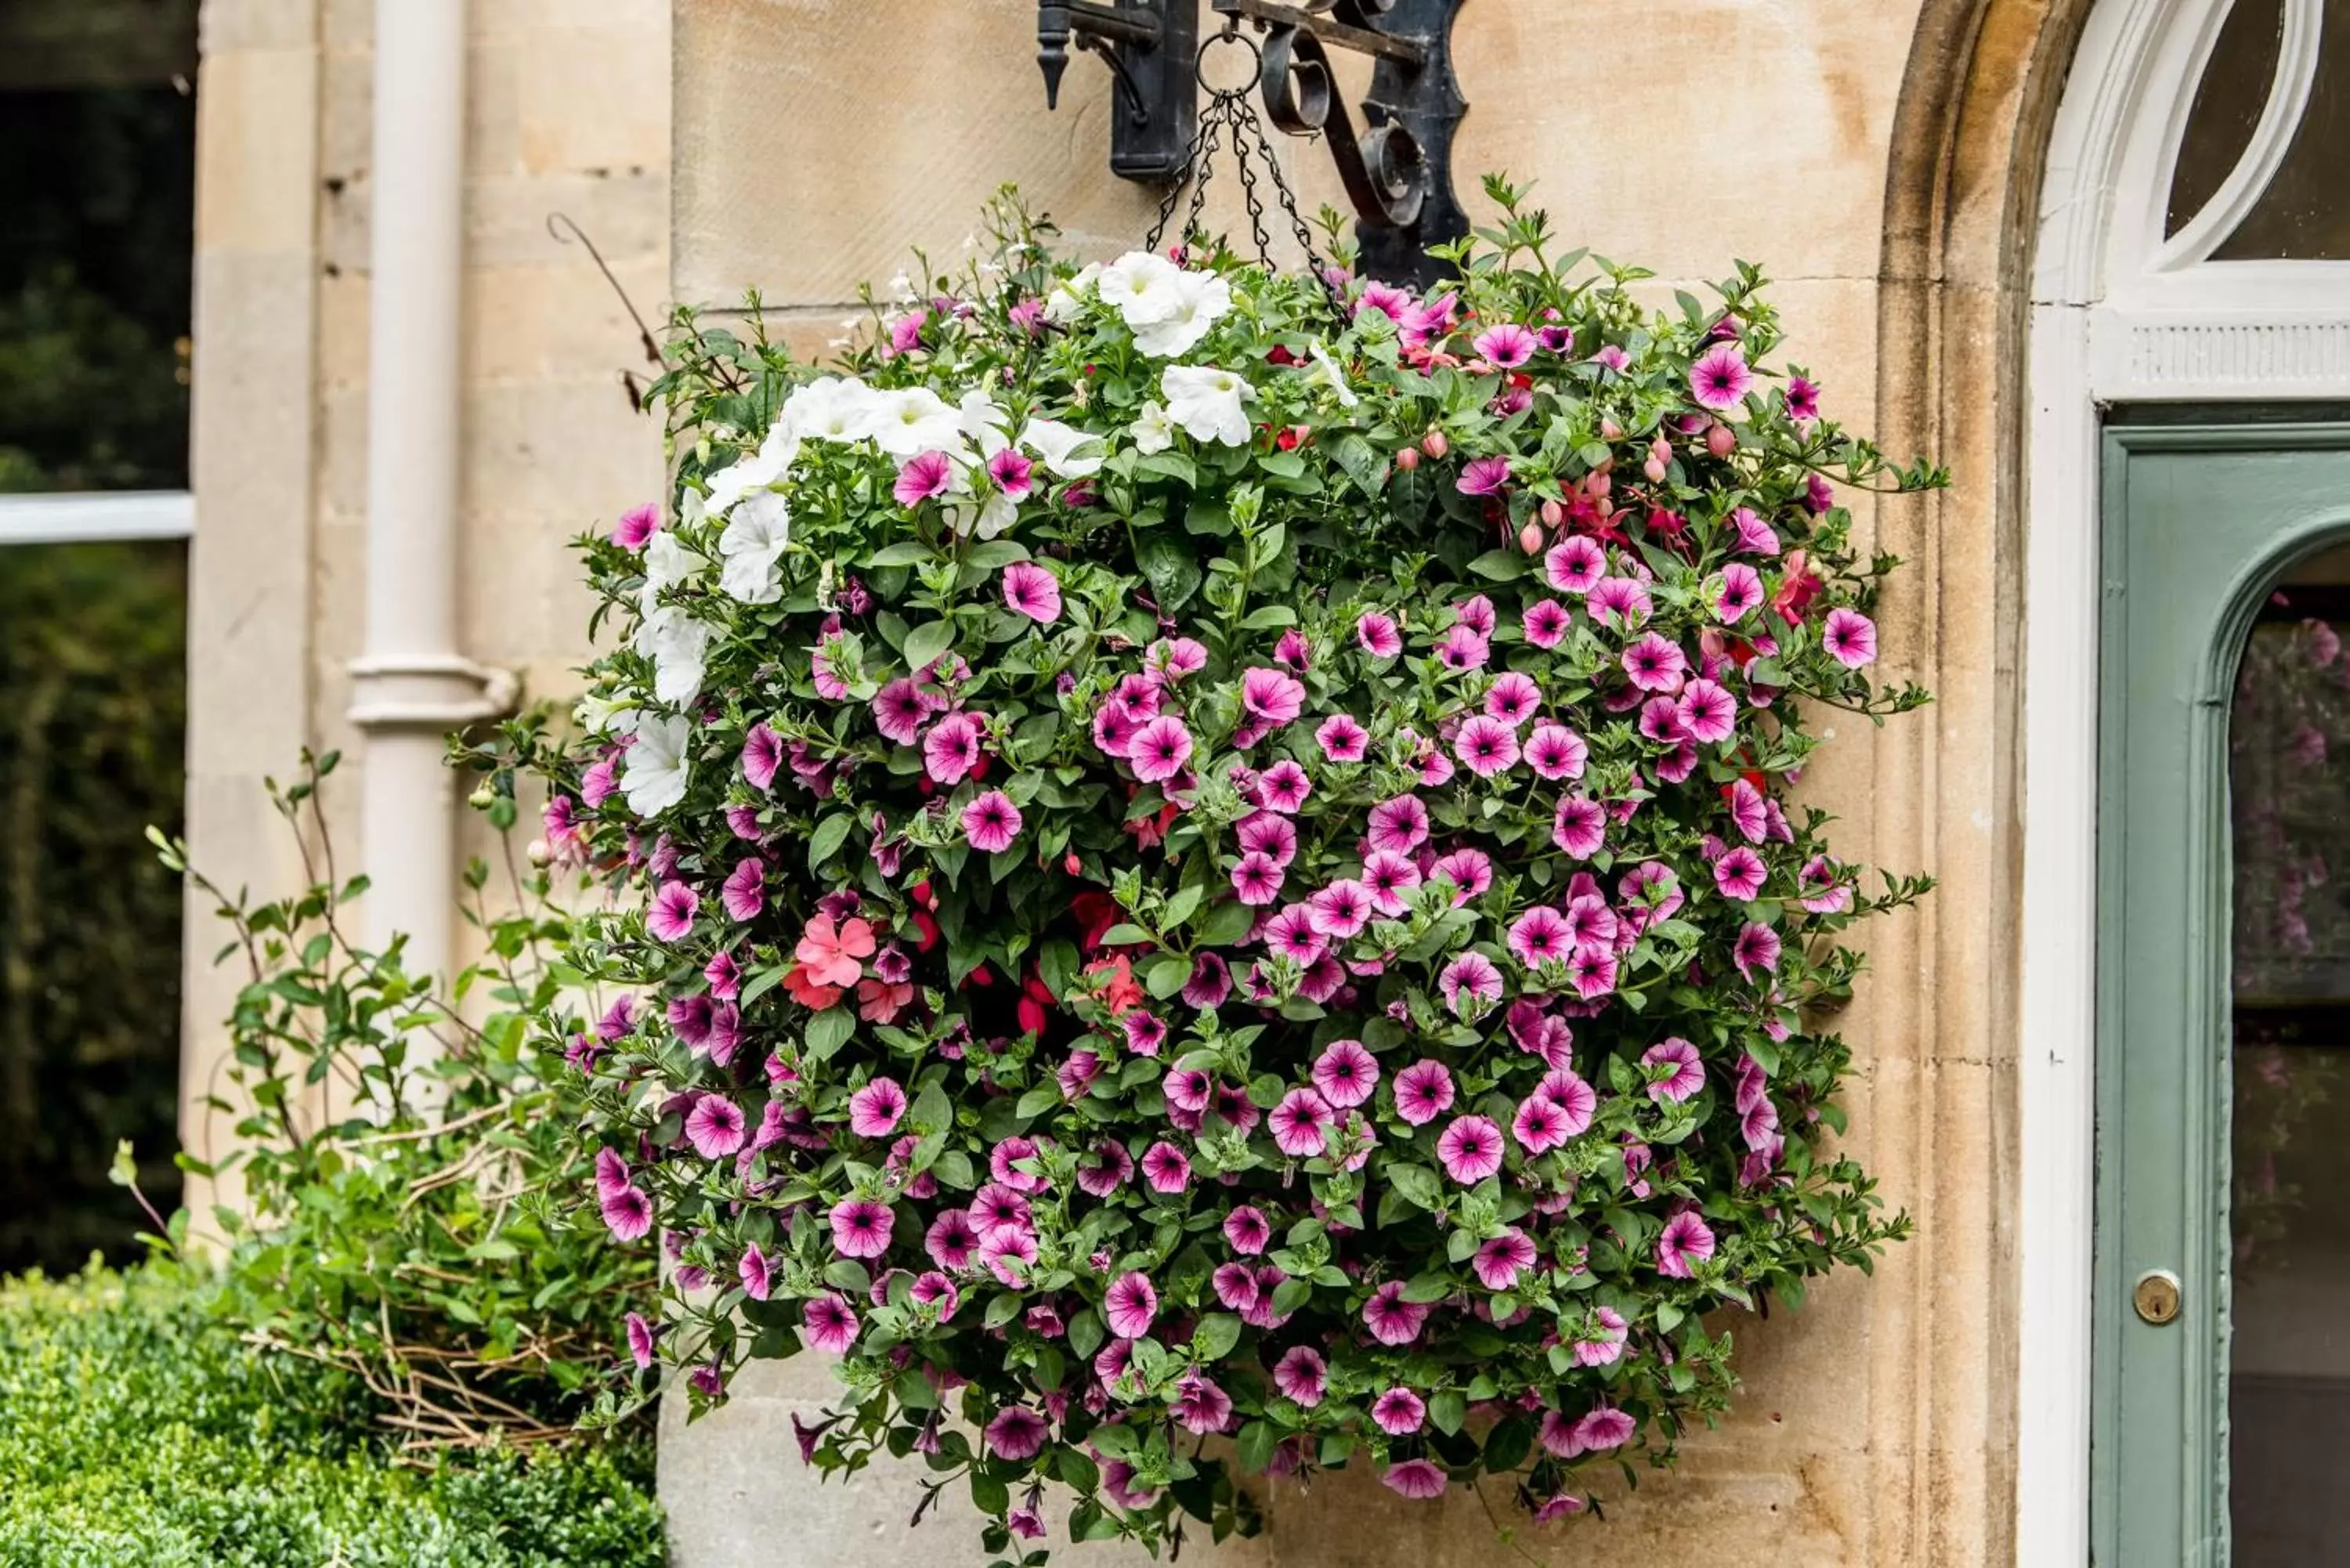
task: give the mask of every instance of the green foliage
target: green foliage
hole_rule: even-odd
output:
[[[0,1563],[17,1568],[660,1568],[661,1514],[651,1495],[651,1445],[641,1438],[562,1450],[477,1452],[421,1467],[394,1463],[364,1425],[366,1393],[341,1373],[255,1352],[219,1324],[212,1286],[163,1271],[92,1272],[61,1282],[33,1275],[0,1286]]]
[[[141,826],[178,821],[182,788],[185,548],[172,542],[0,548],[0,605],[7,607],[0,642],[0,1270],[70,1267],[99,1249],[127,1262],[132,1209],[103,1181],[108,1155],[124,1138],[158,1154],[143,1179],[169,1204],[177,1177],[161,1155],[174,1141],[180,1020],[180,887],[142,851]]]
[[[559,1048],[543,1053],[526,1033],[525,1018],[556,1005],[564,989],[541,955],[568,929],[543,871],[525,872],[509,856],[494,910],[486,866],[471,868],[469,916],[482,955],[447,984],[407,970],[401,943],[380,954],[353,944],[346,923],[365,880],[338,878],[317,792],[336,757],[305,760],[299,781],[270,791],[312,868],[313,884],[297,895],[258,905],[189,871],[234,935],[222,955],[247,976],[232,1016],[232,1096],[212,1102],[235,1117],[235,1149],[212,1165],[184,1155],[188,1168],[235,1182],[244,1206],[220,1205],[212,1218],[233,1241],[215,1308],[258,1344],[350,1372],[375,1399],[380,1418],[417,1446],[530,1442],[567,1438],[575,1400],[604,1374],[626,1309],[650,1299],[652,1262],[611,1246],[599,1227],[575,1228],[551,1199],[590,1185],[591,1172],[570,1147],[556,1085],[567,1071]],[[185,846],[158,836],[166,866],[187,870]],[[174,1220],[169,1245],[182,1241],[184,1220]]]

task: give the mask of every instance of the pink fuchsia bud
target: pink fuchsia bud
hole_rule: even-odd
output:
[[[1661,483],[1667,476],[1667,466],[1664,461],[1652,455],[1643,463],[1643,472],[1651,482]]]
[[[1736,434],[1725,424],[1717,422],[1710,427],[1706,436],[1706,443],[1709,452],[1715,458],[1725,458],[1737,447]]]
[[[1620,425],[1611,418],[1603,417],[1600,431],[1603,439],[1611,441],[1621,439],[1624,433]]]
[[[1539,554],[1544,548],[1545,536],[1541,524],[1530,519],[1520,530],[1518,538],[1522,550],[1528,555]],[[1545,507],[1552,506],[1555,503],[1545,503]]]
[[[1566,524],[1566,509],[1555,501],[1546,501],[1542,504],[1542,514],[1543,526],[1546,528],[1564,528]],[[1525,547],[1531,551],[1534,547],[1530,545]]]
[[[1082,866],[1081,857],[1073,850],[1066,853],[1064,859],[1065,873],[1074,877],[1081,873]]]
[[[1431,429],[1422,439],[1420,449],[1431,459],[1441,460],[1449,451],[1449,441],[1442,431]]]
[[[1395,466],[1401,471],[1409,472],[1415,470],[1419,465],[1420,455],[1419,450],[1413,447],[1407,447],[1397,452],[1394,459]]]

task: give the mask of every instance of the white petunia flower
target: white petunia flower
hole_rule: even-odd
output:
[[[1332,391],[1340,406],[1349,409],[1357,405],[1359,399],[1347,385],[1341,367],[1319,340],[1310,343],[1309,348],[1314,362],[1303,379],[1309,386]]]
[[[1072,276],[1049,292],[1043,309],[1044,318],[1056,325],[1066,325],[1082,312],[1085,296],[1095,287],[1102,268],[1099,263],[1088,263]]]
[[[1020,444],[1035,452],[1047,469],[1059,477],[1072,479],[1085,478],[1098,471],[1107,457],[1107,446],[1098,436],[1048,419],[1032,418],[1021,432]]]
[[[961,432],[975,445],[983,456],[992,457],[1009,444],[1009,414],[993,401],[983,387],[975,386],[965,392],[959,402],[958,423]]]
[[[1147,455],[1167,451],[1172,446],[1174,430],[1164,405],[1153,400],[1146,401],[1129,428],[1129,433],[1137,451]]]
[[[848,443],[864,438],[877,394],[859,379],[826,376],[795,389],[786,400],[777,421],[801,437]]]
[[[735,509],[718,544],[723,564],[720,578],[721,589],[743,603],[760,605],[775,602],[781,596],[779,559],[789,541],[789,510],[785,497],[773,492],[760,492]]]
[[[1097,282],[1097,294],[1106,303],[1118,309],[1130,327],[1137,327],[1165,319],[1180,306],[1184,272],[1170,261],[1154,252],[1138,250],[1127,253],[1102,269]]]
[[[641,623],[634,639],[637,650],[653,662],[655,669],[654,697],[668,706],[683,707],[700,693],[705,670],[705,659],[711,628],[691,617],[681,607],[663,605]]]
[[[674,529],[657,531],[646,544],[644,554],[644,584],[639,603],[649,615],[661,590],[687,580],[702,568],[704,558],[681,540]]]
[[[702,504],[707,515],[724,517],[743,496],[766,488],[783,476],[798,454],[802,437],[788,421],[780,419],[768,431],[758,451],[708,477],[709,496]]]
[[[629,808],[641,817],[650,817],[676,805],[685,794],[689,767],[684,753],[693,724],[685,715],[646,718],[637,728],[635,741],[626,753],[621,783]]]
[[[579,699],[574,709],[575,720],[583,731],[591,734],[631,734],[638,726],[639,714],[631,699],[624,695],[602,696],[589,694]]]
[[[944,509],[949,526],[957,535],[988,540],[997,537],[1012,525],[1018,516],[1018,504],[991,484],[983,501],[964,499],[947,503]]]
[[[1205,337],[1215,321],[1232,310],[1232,296],[1229,285],[1221,275],[1208,272],[1177,272],[1171,306],[1149,321],[1133,323],[1136,346],[1143,354],[1168,358],[1189,351]]]
[[[865,432],[885,452],[899,458],[910,457],[923,452],[950,450],[960,446],[962,434],[958,411],[927,388],[914,387],[873,393]]]
[[[1250,440],[1250,425],[1242,405],[1255,396],[1253,388],[1236,373],[1214,367],[1170,366],[1162,372],[1161,389],[1166,400],[1168,417],[1174,425],[1197,441],[1243,446]]]

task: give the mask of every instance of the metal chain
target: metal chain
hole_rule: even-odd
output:
[[[1227,130],[1258,259],[1270,271],[1274,265],[1266,226],[1267,208],[1253,162],[1261,161],[1271,179],[1276,201],[1315,275],[1326,285],[1326,269],[1263,124],[1248,99],[1249,88],[1218,88],[1208,87],[1202,73],[1200,81],[1210,96],[1179,174],[1166,192],[1145,244],[1152,251],[1160,249],[1176,205],[1188,187],[1191,195],[1179,237],[1187,244],[1199,234],[1216,157]],[[1201,46],[1201,57],[1218,41],[1236,39],[1245,44],[1234,24]],[[1201,72],[1201,60],[1195,60],[1195,75]]]

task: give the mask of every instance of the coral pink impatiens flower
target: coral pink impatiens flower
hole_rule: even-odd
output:
[[[837,923],[831,915],[819,913],[808,922],[795,950],[804,975],[814,985],[844,988],[854,985],[863,975],[863,960],[875,954],[877,944],[872,926],[858,917]]]

